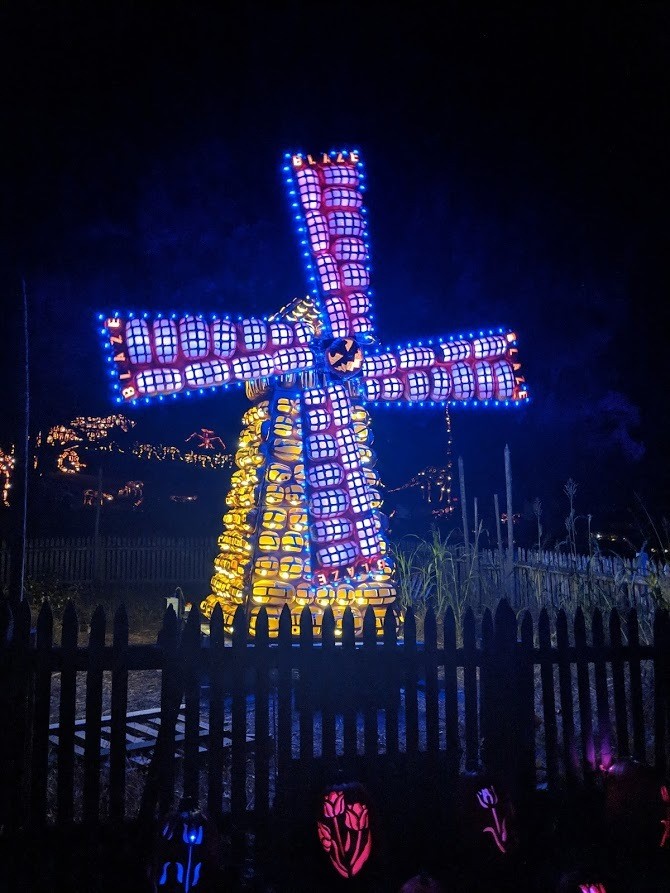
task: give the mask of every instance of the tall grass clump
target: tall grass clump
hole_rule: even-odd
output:
[[[438,618],[443,617],[448,608],[452,608],[459,630],[464,613],[468,606],[481,609],[482,603],[488,603],[495,594],[491,586],[491,592],[485,591],[487,584],[478,570],[478,546],[481,527],[475,533],[475,541],[468,550],[452,541],[453,531],[444,536],[436,527],[432,527],[428,538],[424,539],[414,534],[407,535],[391,546],[396,568],[399,602],[402,609],[411,607],[419,619],[423,618],[428,608],[432,608]]]

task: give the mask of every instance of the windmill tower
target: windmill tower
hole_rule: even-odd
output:
[[[224,390],[235,384],[244,385],[251,405],[242,418],[242,429],[209,594],[200,605],[206,617],[221,603],[226,630],[230,631],[236,609],[243,604],[253,630],[259,608],[267,608],[271,633],[276,633],[282,608],[288,604],[296,633],[301,611],[308,605],[317,628],[326,607],[333,607],[338,634],[344,609],[351,608],[358,634],[366,608],[372,606],[380,632],[385,611],[397,599],[372,441],[369,408],[402,404],[428,406],[474,402],[486,405],[519,405],[528,397],[518,364],[515,333],[501,329],[430,338],[403,346],[382,348],[377,341],[371,312],[370,255],[363,198],[364,170],[358,153],[345,151],[314,155],[287,154],[283,169],[309,284],[309,296],[294,300],[267,318],[232,318],[215,314],[100,314],[117,402],[134,404],[168,400],[190,391]]]

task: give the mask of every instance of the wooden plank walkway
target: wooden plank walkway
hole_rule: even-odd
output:
[[[144,765],[148,757],[147,751],[152,750],[155,745],[161,720],[160,708],[148,709],[128,712],[126,720],[126,752],[130,760]],[[100,738],[100,756],[107,759],[110,755],[111,729],[112,719],[111,714],[101,717]],[[74,722],[74,755],[83,758],[85,753],[86,719],[79,719]],[[181,704],[176,726],[175,742],[177,746],[176,755],[181,756],[179,745],[184,743],[185,735],[185,705]],[[199,724],[200,754],[207,751],[205,744],[210,735],[209,723],[201,718]],[[55,747],[59,744],[60,726],[58,722],[49,725],[49,743]],[[224,729],[223,738],[224,748],[230,747],[231,741],[229,730]]]

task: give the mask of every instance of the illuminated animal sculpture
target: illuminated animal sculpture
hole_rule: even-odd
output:
[[[381,348],[375,337],[371,311],[370,264],[363,194],[365,174],[357,151],[318,155],[288,154],[283,169],[308,275],[310,295],[289,303],[269,318],[231,318],[214,314],[100,314],[118,403],[137,404],[242,384],[253,404],[243,417],[243,424],[209,596],[200,605],[206,617],[221,603],[226,630],[231,631],[235,610],[243,604],[253,633],[259,608],[267,607],[271,634],[276,633],[282,606],[289,605],[294,633],[303,607],[308,605],[318,628],[326,606],[333,607],[338,635],[344,610],[350,606],[358,634],[366,607],[373,607],[379,631],[387,608],[396,600],[392,562],[389,555],[367,406],[404,404],[426,406],[473,402],[485,405],[518,405],[527,397],[523,379],[519,376],[514,333],[503,329],[430,339],[394,348]]]

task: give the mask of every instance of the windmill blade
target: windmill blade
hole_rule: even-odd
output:
[[[314,368],[315,358],[311,345],[315,336],[315,327],[306,319],[269,321],[250,317],[236,321],[214,315],[207,319],[200,315],[129,314],[127,319],[116,313],[110,316],[100,315],[101,332],[107,348],[116,401],[133,403],[196,391],[201,391],[285,375],[292,375]]]
[[[368,401],[390,404],[413,403],[455,403],[472,401],[499,404],[519,403],[527,399],[524,378],[519,373],[515,332],[507,330],[489,330],[469,337],[455,336],[432,338],[402,347],[390,348],[368,355],[363,363],[363,391]]]
[[[316,293],[326,332],[333,338],[353,337],[359,340],[371,340],[373,329],[370,314],[370,264],[365,211],[363,206],[364,172],[358,153],[344,151],[319,155],[287,154],[284,170],[310,286]]]

